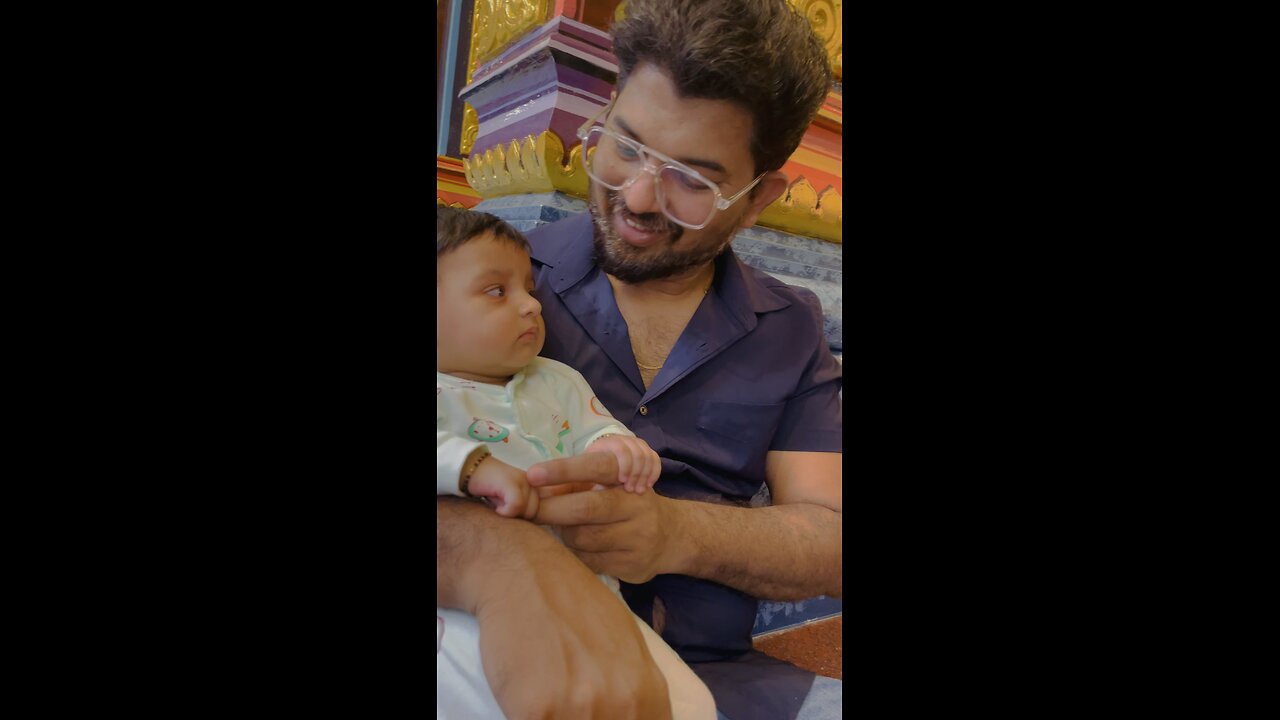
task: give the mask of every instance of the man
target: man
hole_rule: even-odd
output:
[[[537,290],[548,332],[543,354],[582,371],[605,407],[659,452],[664,471],[654,491],[640,496],[613,489],[545,499],[536,521],[562,527],[563,548],[529,524],[447,500],[437,502],[437,603],[470,611],[479,618],[486,675],[505,712],[522,716],[637,717],[636,702],[666,691],[636,632],[606,604],[609,598],[592,571],[619,577],[631,608],[652,625],[710,687],[722,716],[735,719],[820,716],[821,702],[839,704],[840,684],[751,652],[750,637],[759,598],[782,600],[842,594],[842,532],[840,368],[826,347],[817,298],[744,266],[728,247],[733,235],[785,191],[787,179],[778,170],[794,150],[831,84],[824,50],[806,21],[781,0],[631,0],[612,34],[620,66],[616,96],[581,132],[591,185],[590,212],[531,232]],[[534,486],[595,481],[618,473],[610,455],[554,460],[531,467],[527,477]],[[772,506],[752,509],[748,502],[767,482]],[[516,545],[527,549],[515,560],[509,552]]]

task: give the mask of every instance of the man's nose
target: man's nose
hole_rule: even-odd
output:
[[[622,191],[625,204],[630,212],[637,215],[662,212],[660,203],[657,194],[657,178],[653,171],[647,167],[640,171],[636,178]]]

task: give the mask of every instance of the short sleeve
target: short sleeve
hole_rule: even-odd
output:
[[[832,354],[825,340],[817,344],[807,363],[796,392],[787,402],[769,449],[773,451],[822,452],[842,452],[842,367]],[[807,304],[815,315],[815,322],[821,327],[821,309],[814,298]]]

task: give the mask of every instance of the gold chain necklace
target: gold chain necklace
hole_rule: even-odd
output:
[[[637,367],[643,370],[656,371],[661,369],[665,364],[665,357],[663,361],[659,366],[650,366],[640,363],[636,358],[636,363]],[[708,294],[711,283],[710,280],[704,290],[704,296]],[[634,356],[634,349],[633,351],[633,358]]]

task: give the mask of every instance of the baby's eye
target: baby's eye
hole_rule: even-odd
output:
[[[496,297],[505,297],[505,292],[503,286],[495,286],[485,290],[485,293],[491,296]]]

